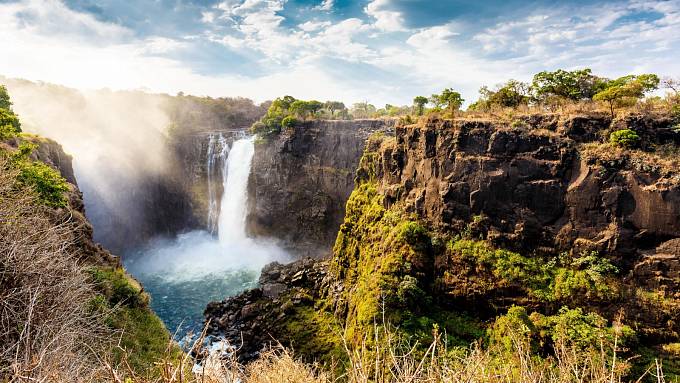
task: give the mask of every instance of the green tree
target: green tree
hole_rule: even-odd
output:
[[[434,104],[435,109],[440,109],[445,108],[451,113],[452,113],[460,109],[464,101],[464,100],[459,92],[457,92],[450,88],[445,88],[441,94],[433,94],[430,99],[430,102]]]
[[[365,101],[353,104],[350,112],[354,118],[369,118],[373,116],[377,111],[375,106]]]
[[[12,103],[11,103],[9,95],[7,89],[4,85],[0,85],[0,109],[12,110],[11,109]]]
[[[331,117],[334,117],[336,112],[339,111],[346,109],[345,105],[343,102],[335,101],[328,101],[324,104],[324,108],[328,110],[330,114]]]
[[[423,115],[425,106],[428,102],[427,98],[423,96],[416,96],[413,100],[413,104],[416,111],[416,114],[419,116]]]
[[[507,83],[496,86],[496,90],[491,90],[485,86],[479,89],[480,98],[468,108],[471,110],[487,110],[493,107],[515,107],[528,104],[529,100],[529,85],[519,81],[510,79]]]
[[[629,105],[633,104],[647,93],[658,88],[660,80],[658,76],[654,74],[643,74],[641,75],[628,75],[608,82],[605,88],[594,96],[592,100],[601,101],[608,103],[612,117],[614,117],[614,111],[615,107]]]
[[[593,75],[591,69],[587,68],[582,70],[567,71],[560,69],[553,72],[547,71],[540,72],[533,77],[532,88],[535,97],[538,101],[543,102],[552,97],[564,98],[575,101],[586,99],[590,99],[597,93],[603,89],[606,84],[607,80]]]

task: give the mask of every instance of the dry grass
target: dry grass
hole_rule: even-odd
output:
[[[658,362],[647,370],[642,376],[631,379],[626,377],[630,367],[629,361],[621,359],[617,356],[621,349],[616,336],[612,342],[601,341],[599,348],[584,349],[563,338],[555,343],[553,357],[539,358],[532,348],[530,339],[518,332],[506,334],[509,340],[508,344],[495,344],[485,348],[476,343],[467,349],[448,349],[440,333],[434,332],[434,341],[427,348],[411,345],[384,327],[375,326],[375,333],[379,335],[369,343],[367,338],[359,348],[351,348],[346,344],[347,361],[344,365],[345,374],[335,375],[331,373],[338,366],[326,366],[325,370],[316,365],[307,364],[295,359],[291,352],[280,346],[263,353],[259,359],[249,365],[242,365],[237,360],[238,350],[228,347],[229,352],[214,352],[202,357],[202,368],[197,369],[193,375],[186,374],[186,365],[174,367],[171,363],[162,362],[166,367],[167,374],[152,381],[131,377],[124,381],[118,378],[116,372],[111,370],[113,382],[124,383],[337,383],[482,383],[575,383],[666,382],[661,366]],[[197,351],[204,340],[200,336],[192,351]],[[184,363],[192,361],[187,357]]]
[[[108,335],[98,319],[88,313],[86,304],[94,295],[84,269],[71,249],[74,242],[72,223],[67,219],[56,224],[49,209],[40,206],[34,193],[30,190],[18,187],[15,181],[17,173],[8,166],[7,160],[0,157],[0,381],[20,382],[37,381],[85,381],[93,379],[98,372],[91,350],[101,344],[102,336]]]

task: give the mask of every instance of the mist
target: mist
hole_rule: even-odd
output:
[[[14,108],[21,120],[24,131],[53,139],[62,145],[67,153],[73,156],[74,171],[84,198],[87,215],[95,229],[95,239],[115,249],[116,244],[109,240],[117,231],[126,230],[125,226],[135,227],[134,222],[142,222],[144,212],[140,203],[144,199],[142,183],[150,179],[164,177],[168,170],[168,158],[166,132],[170,121],[162,106],[167,102],[163,96],[139,92],[81,91],[49,84],[0,78],[0,82],[6,85],[12,97]]]

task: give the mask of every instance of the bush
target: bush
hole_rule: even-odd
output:
[[[15,136],[21,132],[20,123],[16,115],[9,110],[0,108],[0,140],[5,140]]]
[[[610,141],[613,145],[626,148],[632,148],[638,145],[640,138],[634,130],[628,129],[623,129],[611,133],[610,137]]]
[[[286,116],[281,122],[281,126],[284,128],[290,128],[295,126],[298,122],[298,121],[295,117],[291,116]]]

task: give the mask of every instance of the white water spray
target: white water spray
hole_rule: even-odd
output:
[[[224,165],[226,162],[229,151],[229,147],[222,133],[210,135],[207,151],[207,161],[206,165],[207,171],[208,195],[208,212],[207,223],[208,231],[212,234],[216,234],[218,227],[218,220],[219,214],[216,185],[214,178],[216,171],[216,167],[222,165],[221,175],[223,180],[226,179],[225,169]]]
[[[245,230],[247,211],[247,187],[254,150],[254,139],[250,137],[237,140],[230,145],[223,134],[217,133],[209,137],[206,162],[208,180],[208,211],[207,230],[194,231],[180,235],[175,240],[159,240],[140,252],[129,265],[133,273],[158,275],[167,280],[182,281],[203,279],[210,275],[218,277],[231,272],[241,270],[249,270],[258,272],[266,264],[273,261],[289,261],[288,255],[271,241],[248,238]],[[219,194],[221,180],[222,195]]]
[[[220,243],[226,245],[236,242],[242,242],[247,239],[245,229],[247,210],[247,187],[251,164],[254,153],[254,142],[253,138],[246,138],[234,142],[228,156],[226,163],[223,168],[223,190],[219,218],[218,234]]]

